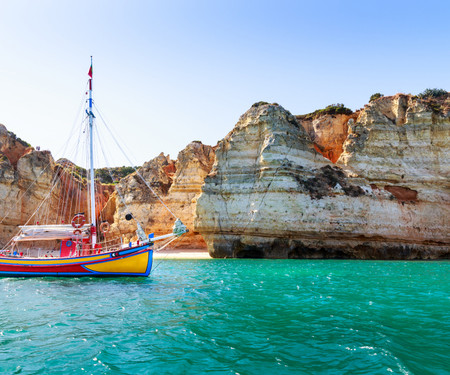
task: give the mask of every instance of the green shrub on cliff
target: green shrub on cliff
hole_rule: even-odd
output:
[[[108,184],[116,183],[122,178],[134,172],[136,170],[132,167],[121,166],[123,167],[119,167],[109,168],[104,168],[96,169],[95,172],[96,177],[103,183]]]
[[[138,167],[131,167],[121,166],[123,167],[103,168],[95,169],[95,179],[104,184],[113,184],[117,183],[120,179],[134,172]],[[72,175],[77,179],[81,181],[85,181],[88,174],[87,170],[79,166],[78,166],[67,160],[58,160],[57,167],[64,170]]]
[[[269,104],[270,103],[264,101],[260,101],[255,103],[251,106],[255,108],[260,106],[263,105]]]
[[[369,102],[371,102],[384,96],[384,95],[380,93],[376,93],[372,95],[371,96],[369,100]]]
[[[26,147],[31,147],[31,144],[27,143],[29,142],[24,141],[18,137],[17,138],[16,134],[10,131],[8,131],[8,134],[12,139]]]
[[[438,88],[430,89],[429,88],[425,90],[422,93],[418,94],[418,97],[423,99],[428,98],[437,98],[441,97],[449,95],[448,94],[448,92],[446,90],[442,89],[436,89]]]
[[[270,104],[270,103],[264,101],[260,101],[255,103],[252,105],[252,108],[256,108],[260,106]],[[279,104],[275,102],[270,105],[279,106]]]
[[[299,117],[303,118],[301,119],[310,120],[315,119],[324,115],[333,115],[340,114],[349,115],[353,113],[354,112],[350,109],[345,107],[344,104],[340,103],[335,103],[337,104],[333,104],[329,105],[323,109],[320,109],[308,114]]]

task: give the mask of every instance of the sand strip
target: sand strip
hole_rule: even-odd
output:
[[[153,257],[155,259],[212,259],[209,254],[207,250],[199,249],[165,249],[161,251],[154,252]]]

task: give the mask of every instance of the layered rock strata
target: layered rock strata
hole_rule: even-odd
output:
[[[316,258],[403,259],[436,259],[449,257],[449,154],[450,124],[447,107],[448,99],[443,99],[437,107],[410,96],[398,95],[394,97],[384,97],[366,106],[359,114],[356,122],[350,121],[349,133],[336,166],[317,152],[311,139],[295,117],[278,105],[263,104],[254,106],[242,116],[233,130],[219,143],[212,172],[206,179],[202,194],[198,200],[195,225],[206,241],[210,254],[215,257]]]
[[[49,152],[45,151],[33,151],[26,154],[17,161],[17,168],[14,168],[7,157],[2,158],[0,169],[0,211],[3,215],[0,219],[0,245],[6,244],[9,240],[18,230],[18,225],[24,225],[41,202],[49,193],[52,180],[52,167],[53,160]],[[35,179],[37,183],[33,183]]]
[[[175,218],[179,218],[187,227],[190,231],[172,244],[171,247],[184,248],[205,248],[206,244],[197,231],[193,230],[193,221],[197,198],[200,194],[204,179],[211,169],[214,161],[214,148],[196,141],[189,144],[184,150],[179,153],[177,161],[171,160],[169,156],[162,154],[143,165],[138,171],[121,180],[116,187],[116,192],[112,195],[103,212],[103,216],[111,223],[111,236],[121,235],[124,241],[135,240],[136,221],[123,219],[130,212],[137,221],[141,223],[146,233],[155,232],[155,236],[172,232]],[[163,201],[163,205],[140,177],[141,175],[150,186]]]

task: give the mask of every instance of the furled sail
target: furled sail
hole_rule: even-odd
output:
[[[76,238],[80,239],[89,237],[89,225],[85,225],[79,228],[75,229],[72,225],[68,224],[63,224],[59,225],[40,225],[20,226],[21,230],[20,234],[14,238],[14,242],[25,241],[50,240],[67,239],[72,238]]]

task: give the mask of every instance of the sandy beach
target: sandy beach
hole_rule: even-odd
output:
[[[154,259],[212,259],[207,250],[205,249],[165,249],[161,251],[156,251],[153,255]]]

